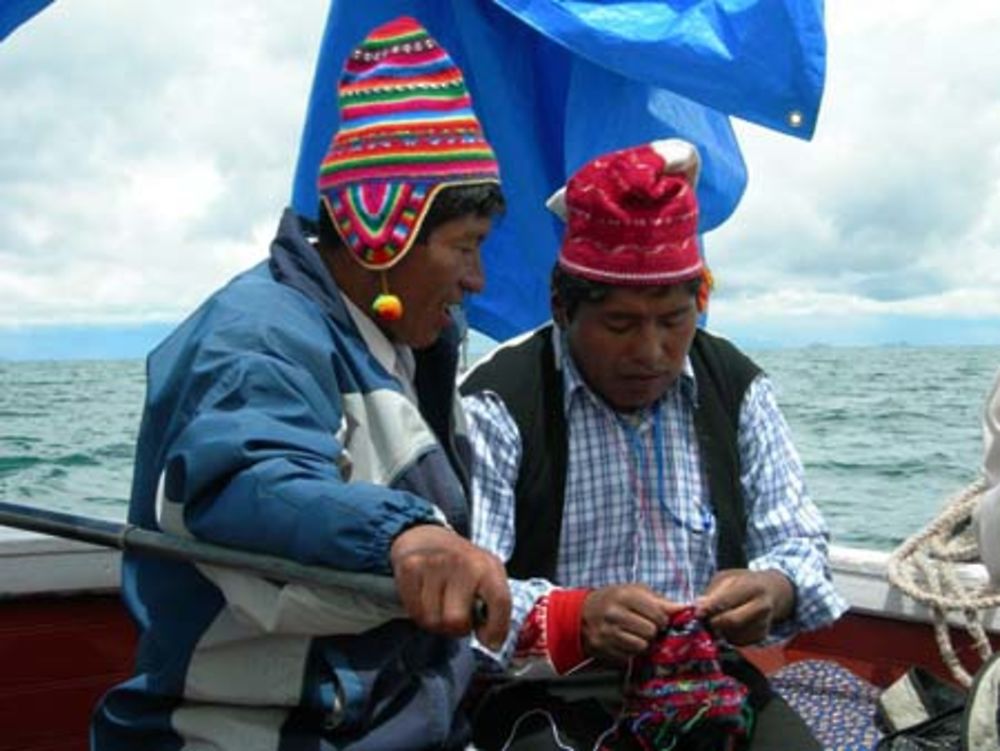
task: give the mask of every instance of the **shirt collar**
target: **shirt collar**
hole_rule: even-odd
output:
[[[570,354],[565,335],[558,326],[553,326],[555,358],[563,372],[564,398],[564,409],[567,415],[572,406],[578,399],[585,398],[606,409],[607,405],[585,382]],[[680,377],[670,386],[665,395],[678,388],[682,396],[693,407],[697,406],[697,385],[690,357],[686,355]]]
[[[342,293],[341,297],[351,318],[358,330],[365,344],[374,357],[385,370],[399,379],[408,395],[412,395],[415,370],[415,361],[412,351],[409,347],[392,343],[371,319],[361,311],[347,295]]]

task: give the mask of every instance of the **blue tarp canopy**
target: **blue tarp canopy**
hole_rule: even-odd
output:
[[[52,0],[0,0],[0,43],[17,28],[52,2]]]
[[[338,122],[336,88],[342,62],[373,27],[402,14],[414,16],[443,44],[465,73],[476,110],[499,159],[508,210],[483,249],[487,291],[468,300],[467,315],[472,327],[498,340],[523,331],[548,318],[548,280],[563,228],[544,208],[544,200],[579,166],[600,153],[659,138],[681,136],[698,144],[704,161],[699,191],[702,232],[718,226],[732,214],[747,184],[746,170],[729,118],[730,114],[804,139],[812,137],[826,73],[822,0],[589,0],[333,0],[327,20],[302,139],[293,192],[293,206],[300,214],[315,217],[318,205],[315,174]]]

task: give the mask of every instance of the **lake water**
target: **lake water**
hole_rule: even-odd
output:
[[[982,453],[980,419],[987,394],[1000,363],[1000,348],[834,348],[812,348],[750,352],[771,376],[806,468],[808,488],[830,523],[835,543],[889,550],[926,523],[947,499],[975,479]],[[123,518],[130,487],[132,459],[144,392],[143,361],[0,362],[0,499],[109,518]]]

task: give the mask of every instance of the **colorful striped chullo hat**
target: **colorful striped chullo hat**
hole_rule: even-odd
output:
[[[446,52],[415,19],[402,16],[373,30],[347,60],[339,86],[340,126],[319,169],[318,187],[332,222],[357,260],[368,269],[385,270],[397,263],[407,253],[438,190],[451,185],[499,182],[498,163],[475,115],[462,74]]]

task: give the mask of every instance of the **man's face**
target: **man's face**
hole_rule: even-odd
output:
[[[618,411],[629,412],[648,406],[661,396],[682,372],[684,361],[696,331],[697,313],[695,297],[681,284],[668,287],[642,288],[616,287],[600,302],[579,304],[571,321],[566,320],[565,312],[556,300],[556,318],[567,331],[570,352],[579,370],[591,389]]]
[[[460,303],[464,294],[480,292],[485,283],[480,260],[480,248],[491,227],[491,218],[469,214],[441,224],[432,231],[426,243],[414,246],[398,264],[387,272],[389,291],[401,298],[405,314],[400,320],[380,323],[394,341],[416,348],[430,346],[450,322],[449,306]]]

